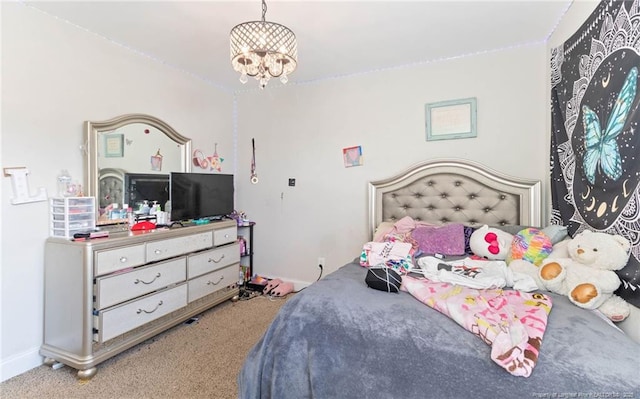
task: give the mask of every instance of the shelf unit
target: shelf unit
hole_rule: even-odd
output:
[[[254,253],[254,230],[255,222],[251,222],[247,225],[238,226],[238,240],[240,243],[240,268],[243,273],[245,283],[254,275],[253,261]],[[244,246],[241,241],[244,240]]]

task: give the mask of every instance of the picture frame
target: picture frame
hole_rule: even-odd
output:
[[[472,138],[477,136],[477,101],[474,96],[473,98],[468,98],[431,103],[425,104],[426,138],[427,141],[467,138]]]
[[[105,157],[115,158],[124,156],[124,134],[111,134],[109,135],[105,135]]]
[[[343,159],[345,167],[350,167],[359,166],[363,165],[362,146],[353,146],[351,147],[343,148]]]

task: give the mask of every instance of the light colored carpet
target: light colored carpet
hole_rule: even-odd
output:
[[[24,398],[88,398],[92,399],[161,398],[187,398],[230,399],[237,398],[237,385],[236,378],[248,352],[261,337],[284,302],[294,295],[290,294],[285,298],[274,298],[259,296],[249,300],[234,302],[227,301],[199,315],[199,320],[191,324],[181,324],[150,339],[98,365],[98,372],[90,381],[77,380],[76,370],[66,366],[56,370],[43,365],[8,380],[0,384],[0,395],[3,399]]]

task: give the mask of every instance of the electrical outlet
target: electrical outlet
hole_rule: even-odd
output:
[[[325,264],[325,258],[323,257],[319,257],[318,260],[318,267],[322,269],[324,268]]]

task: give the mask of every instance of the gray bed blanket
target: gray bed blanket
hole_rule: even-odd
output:
[[[524,378],[511,375],[491,360],[489,346],[444,315],[423,304],[406,292],[388,293],[368,288],[364,281],[367,269],[354,262],[346,265],[297,294],[284,305],[265,334],[249,353],[238,377],[239,398],[301,399],[306,398],[584,398],[640,398],[640,346],[592,312],[578,308],[563,297],[551,293],[553,304],[537,365],[531,376]]]

